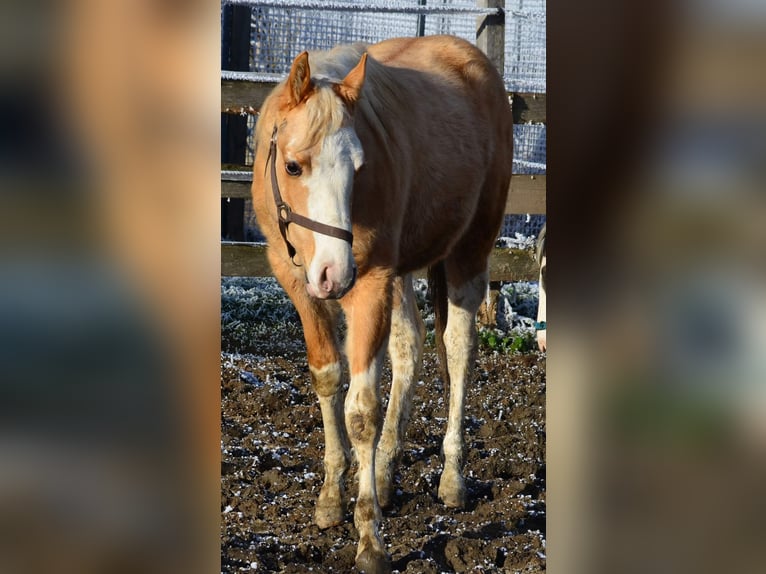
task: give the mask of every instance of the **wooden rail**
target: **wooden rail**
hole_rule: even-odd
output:
[[[221,242],[221,276],[267,277],[272,275],[266,255],[266,245],[258,243],[230,242]],[[515,249],[496,248],[491,255],[489,262],[490,280],[495,281],[536,281],[540,272],[533,253],[527,250]],[[425,278],[425,270],[414,273],[416,277]]]
[[[506,214],[546,214],[546,175],[512,175],[506,207]],[[223,171],[221,179],[221,194],[222,198],[250,199],[250,190],[252,178],[252,173],[243,166],[241,170],[231,171]]]
[[[273,81],[236,80],[224,79],[221,83],[221,112],[229,114],[256,114],[268,95],[278,83]],[[512,111],[515,124],[534,123],[546,123],[546,94],[509,92],[512,103]],[[253,75],[254,80],[257,75]]]

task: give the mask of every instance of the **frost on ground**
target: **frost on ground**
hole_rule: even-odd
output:
[[[475,375],[467,390],[465,428],[466,457],[464,471],[470,501],[464,510],[447,509],[438,501],[437,492],[441,468],[440,451],[447,415],[448,395],[441,380],[433,347],[428,347],[414,397],[402,460],[396,478],[396,495],[393,507],[383,513],[382,534],[396,572],[414,574],[445,572],[515,572],[538,573],[545,572],[545,384],[544,357],[541,353],[502,354],[484,349],[479,353]],[[313,508],[322,483],[323,432],[320,413],[303,353],[278,357],[265,348],[260,355],[224,354],[222,366],[222,573],[254,569],[259,572],[352,572],[356,546],[352,517],[355,486],[353,465],[346,478],[347,522],[323,531],[313,524]],[[384,370],[381,396],[387,397],[391,372]]]
[[[314,504],[323,480],[323,434],[321,414],[311,385],[299,321],[291,304],[274,279],[225,279],[222,283],[222,323],[223,351],[221,361],[222,407],[222,572],[352,572],[357,538],[352,518],[355,489],[353,465],[347,476],[347,522],[323,531],[312,523]],[[501,352],[485,344],[480,347],[472,383],[467,387],[465,429],[466,458],[465,475],[470,500],[465,510],[446,509],[436,497],[441,466],[440,451],[447,416],[448,394],[442,381],[433,345],[429,340],[425,350],[396,485],[394,507],[384,513],[381,532],[397,573],[421,574],[448,572],[513,572],[540,573],[545,571],[545,356],[536,352]],[[498,311],[498,335],[511,336],[515,332],[530,333],[537,302],[536,284],[503,284]],[[420,307],[429,325],[434,323],[424,281],[416,285]],[[382,378],[382,395],[385,407],[391,376],[387,365]]]
[[[498,302],[498,327],[502,332],[527,333],[534,330],[534,324],[536,319],[539,296],[539,283],[523,282],[512,282],[501,285]]]
[[[222,347],[225,352],[256,352],[266,344],[277,351],[294,351],[303,348],[302,332],[298,316],[290,300],[274,278],[238,278],[222,278],[221,297],[222,313],[221,317]],[[537,283],[520,282],[502,284],[498,301],[497,328],[493,329],[495,337],[523,337],[527,340],[532,341],[539,294]],[[429,331],[433,331],[434,323],[433,308],[428,297],[427,281],[415,280],[414,284],[417,302]]]
[[[510,249],[517,249],[534,250],[536,243],[536,238],[532,236],[526,236],[515,232],[513,237],[502,237],[498,239],[497,246],[500,247]]]
[[[277,352],[298,350],[303,347],[302,331],[297,313],[291,302],[284,291],[274,278],[249,278],[237,277],[222,279],[221,298],[221,315],[222,349],[229,352],[243,352],[254,351],[266,346]]]

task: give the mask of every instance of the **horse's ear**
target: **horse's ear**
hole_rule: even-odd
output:
[[[290,99],[291,106],[295,106],[302,102],[309,93],[311,86],[309,60],[308,52],[304,51],[296,57],[292,64],[287,83]]]
[[[336,92],[347,105],[352,108],[360,95],[365,78],[367,61],[367,53],[364,53],[358,63],[347,75],[340,84],[334,86]]]

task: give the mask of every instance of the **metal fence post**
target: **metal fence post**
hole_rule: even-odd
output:
[[[421,37],[425,36],[425,18],[426,18],[425,14],[419,14],[417,20],[418,26],[418,30],[417,37]],[[418,5],[425,7],[427,0],[418,0]]]

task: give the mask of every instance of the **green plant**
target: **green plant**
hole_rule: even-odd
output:
[[[479,345],[483,347],[503,353],[525,353],[530,352],[536,348],[535,338],[532,332],[512,333],[506,334],[498,331],[487,329],[479,329]]]

